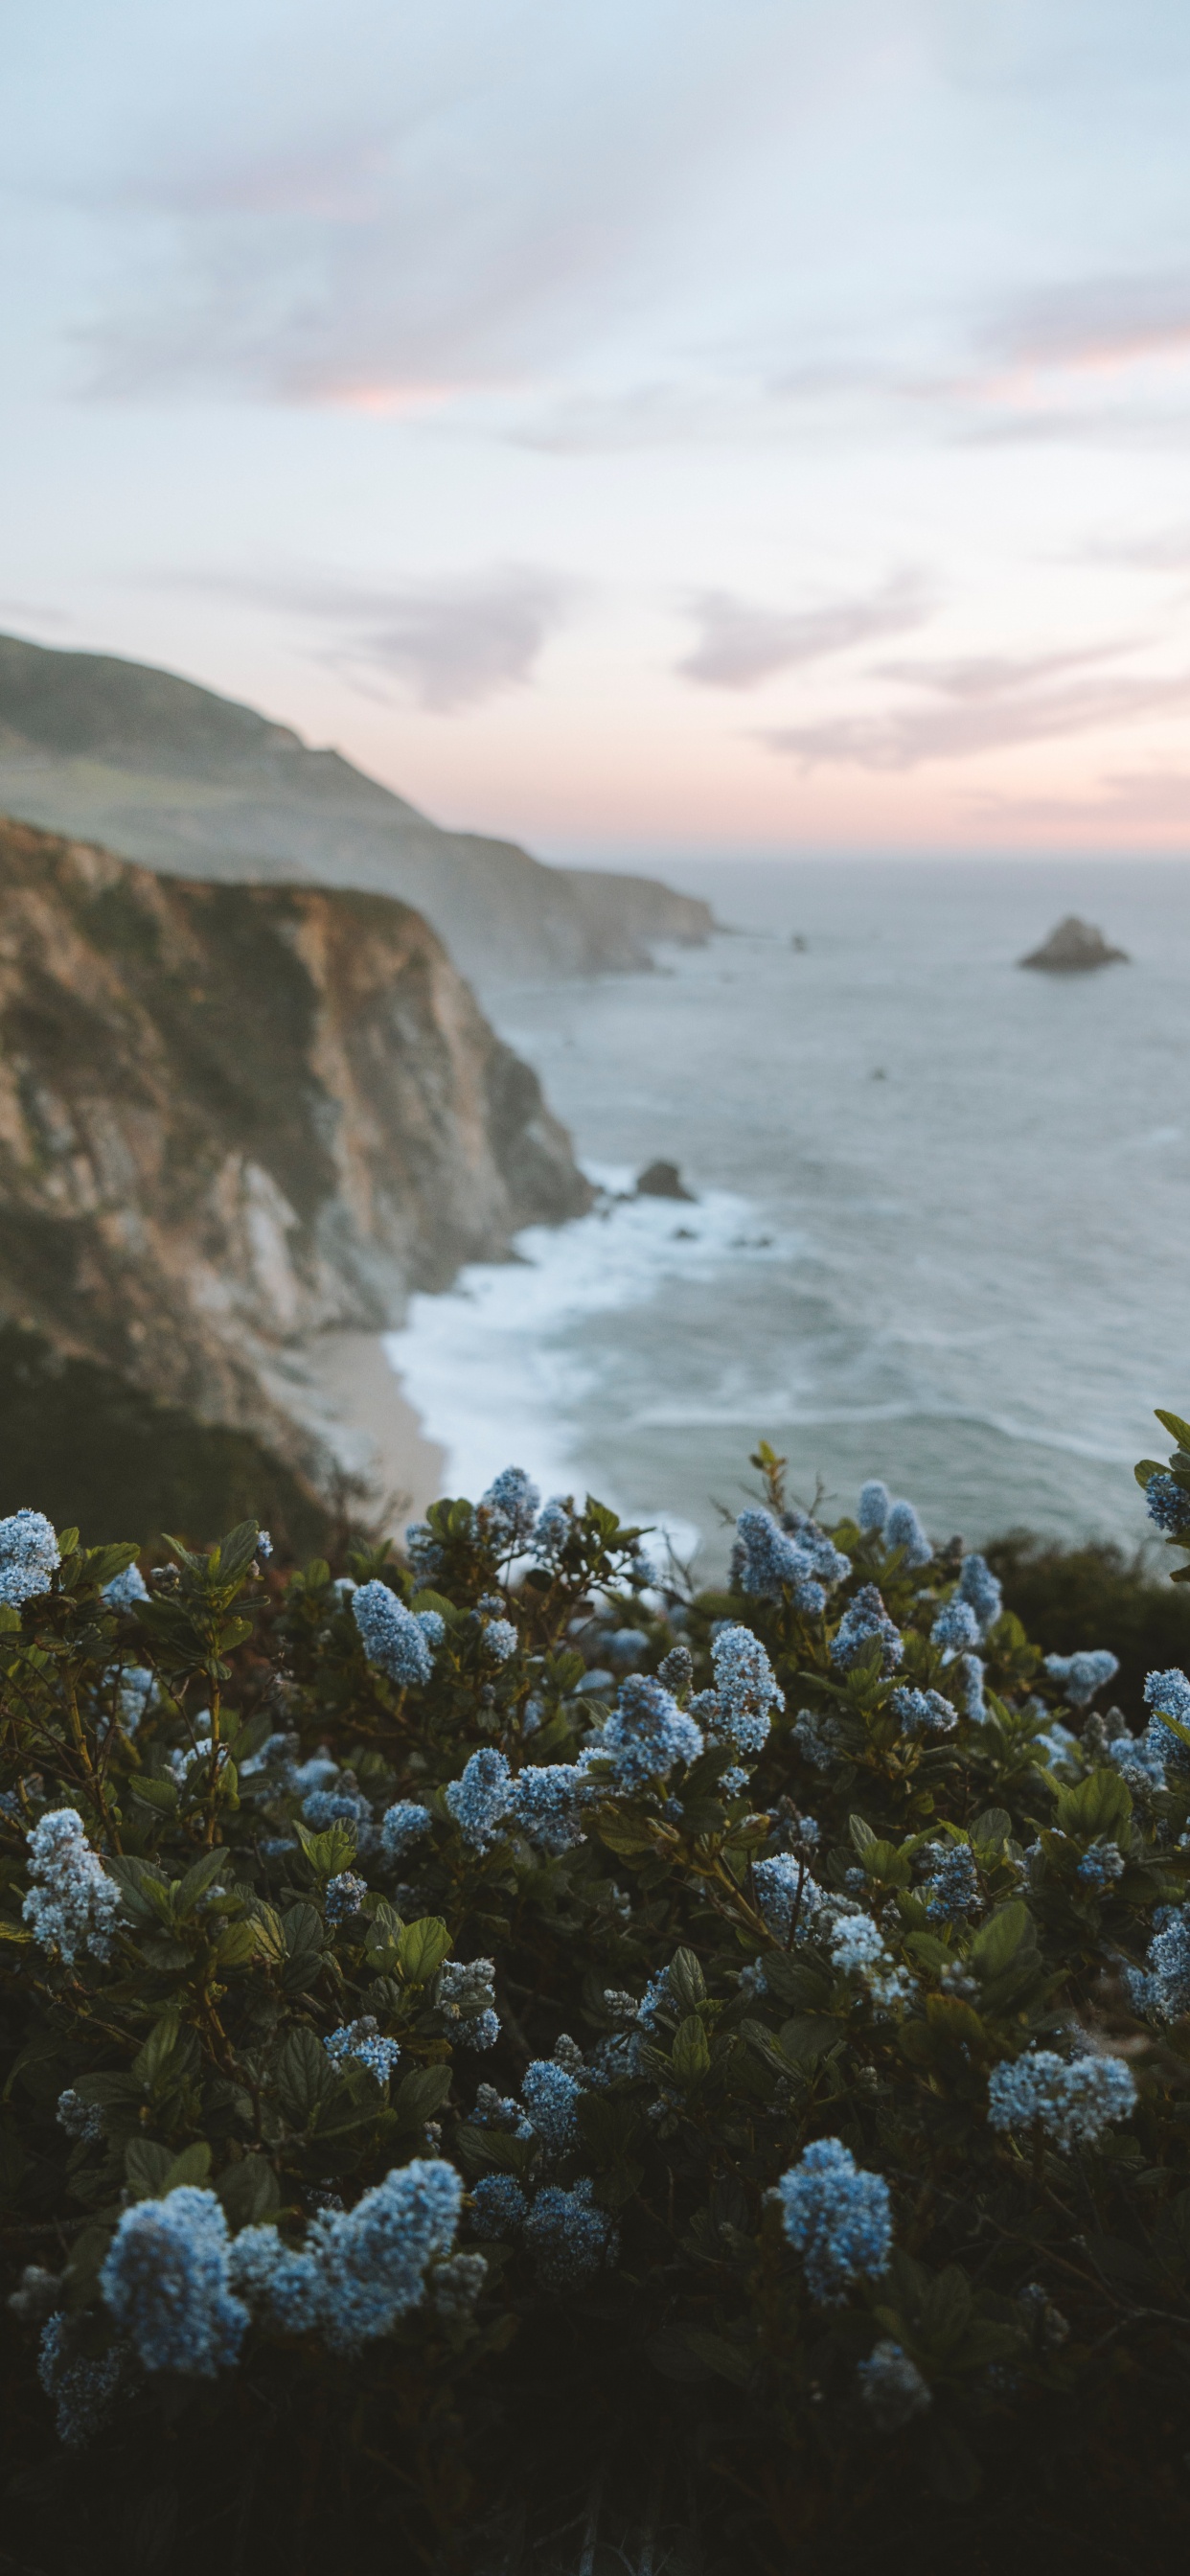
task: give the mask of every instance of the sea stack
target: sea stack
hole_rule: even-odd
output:
[[[635,1190],[635,1196],[655,1197],[694,1203],[695,1195],[684,1184],[678,1167],[669,1161],[657,1160],[642,1170],[637,1179]]]
[[[1060,974],[1087,972],[1115,962],[1130,962],[1125,951],[1108,944],[1099,929],[1072,915],[1062,920],[1042,946],[1019,961],[1022,967]]]

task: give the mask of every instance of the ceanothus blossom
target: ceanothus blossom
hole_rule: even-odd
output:
[[[351,1609],[369,1662],[403,1687],[422,1686],[431,1680],[433,1667],[432,1650],[445,1633],[439,1612],[411,1613],[390,1587],[377,1579],[358,1587],[352,1596]]]
[[[61,1562],[57,1538],[51,1522],[41,1513],[27,1508],[0,1520],[0,1602],[19,1607],[30,1599],[49,1592],[53,1573]]]
[[[100,2275],[100,2289],[117,2323],[129,2337],[145,2370],[208,2378],[236,2363],[249,2322],[248,2309],[231,2293],[228,2270],[230,2243],[225,2214],[214,2191],[185,2185],[161,2199],[143,2200],[123,2212]]]
[[[859,2167],[840,2139],[829,2137],[808,2145],[797,2165],[786,2172],[776,2187],[785,2233],[802,2257],[810,2296],[820,2305],[837,2305],[860,2278],[879,2280],[887,2269],[892,2249],[891,2201],[884,2177]]]
[[[1036,2126],[1065,2153],[1080,2145],[1094,2145],[1109,2124],[1129,2117],[1136,2104],[1136,2086],[1129,2067],[1119,2057],[1080,2055],[1066,2061],[1052,2051],[1032,2048],[1014,2061],[1003,2061],[992,2069],[988,2084],[989,2122],[994,2129],[1011,2133],[1027,2133]]]
[[[1083,1650],[1067,1656],[1052,1654],[1045,1657],[1045,1669],[1055,1681],[1061,1685],[1071,1706],[1080,1708],[1088,1706],[1096,1694],[1119,1671],[1119,1659],[1109,1650]]]
[[[24,1899],[22,1913],[40,1947],[57,1951],[65,1965],[74,1966],[80,1949],[102,1961],[111,1957],[112,1939],[120,1902],[120,1891],[88,1844],[82,1819],[71,1807],[48,1811],[26,1836],[30,1849],[29,1870],[35,1883]]]

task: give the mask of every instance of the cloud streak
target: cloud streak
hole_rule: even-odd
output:
[[[674,666],[680,676],[698,685],[740,691],[752,689],[782,670],[811,664],[868,642],[919,628],[931,614],[931,602],[919,575],[904,573],[867,595],[793,613],[773,610],[724,590],[699,593],[690,608],[701,633],[693,649]]]
[[[508,565],[467,576],[381,588],[304,576],[182,576],[185,585],[336,631],[319,647],[319,659],[348,678],[366,673],[403,688],[417,706],[441,715],[476,708],[508,689],[530,685],[547,644],[571,614],[584,586],[567,575],[523,565]]]
[[[808,724],[766,729],[756,737],[775,753],[796,759],[806,768],[829,766],[872,772],[901,772],[932,762],[965,760],[1046,740],[1117,729],[1150,717],[1190,710],[1190,671],[1171,676],[1096,675],[1091,666],[1111,658],[1109,649],[1046,656],[972,658],[904,674],[927,693],[925,702],[872,715],[829,717]]]

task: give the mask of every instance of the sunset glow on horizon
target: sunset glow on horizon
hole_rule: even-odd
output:
[[[1190,163],[1190,22],[1154,0],[712,0],[441,1],[431,12],[365,0],[215,0],[200,14],[138,0],[43,0],[4,34],[10,138],[3,184],[8,365],[3,410],[8,516],[0,627],[40,642],[163,664],[334,745],[444,823],[523,839],[544,856],[623,864],[669,853],[1190,851]]]

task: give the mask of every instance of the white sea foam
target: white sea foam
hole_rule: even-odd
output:
[[[789,1233],[766,1228],[754,1203],[725,1190],[710,1191],[693,1203],[629,1195],[630,1167],[590,1166],[590,1176],[604,1194],[594,1212],[559,1228],[531,1227],[517,1237],[512,1262],[470,1265],[448,1293],[413,1297],[407,1327],[384,1337],[385,1351],[429,1437],[448,1452],[448,1490],[475,1496],[511,1461],[526,1467],[545,1492],[574,1488],[582,1418],[616,1363],[606,1351],[582,1348],[583,1320],[653,1304],[674,1281],[709,1284],[730,1266],[788,1263],[799,1247]],[[689,1553],[698,1538],[694,1524],[668,1514],[661,1526],[678,1554]],[[603,1491],[599,1497],[625,1513],[635,1508],[630,1492]]]
[[[667,975],[526,988],[502,1008],[583,1157],[617,1157],[612,1184],[662,1154],[690,1174],[699,1203],[636,1202],[524,1243],[525,1265],[473,1272],[450,1297],[417,1300],[410,1329],[389,1346],[430,1429],[452,1454],[451,1483],[474,1491],[510,1458],[522,1458],[546,1487],[594,1491],[640,1520],[669,1505],[700,1525],[708,1570],[722,1564],[725,1522],[756,1483],[746,1461],[764,1436],[788,1455],[791,1493],[846,1509],[867,1473],[914,1497],[930,1528],[962,1529],[974,1544],[1016,1523],[1061,1537],[1097,1529],[1133,1541],[1146,1529],[1131,1459],[1164,1446],[1149,1417],[1153,1403],[1186,1404],[1185,1278],[1190,1260],[1190,1143],[1182,1077],[1190,956],[1184,870],[1096,867],[1094,894],[1066,868],[862,866],[740,869],[700,885],[724,916],[754,923],[730,945],[677,954]],[[1018,973],[1012,962],[1072,907],[1102,918],[1135,961],[1130,971],[1068,989]]]

